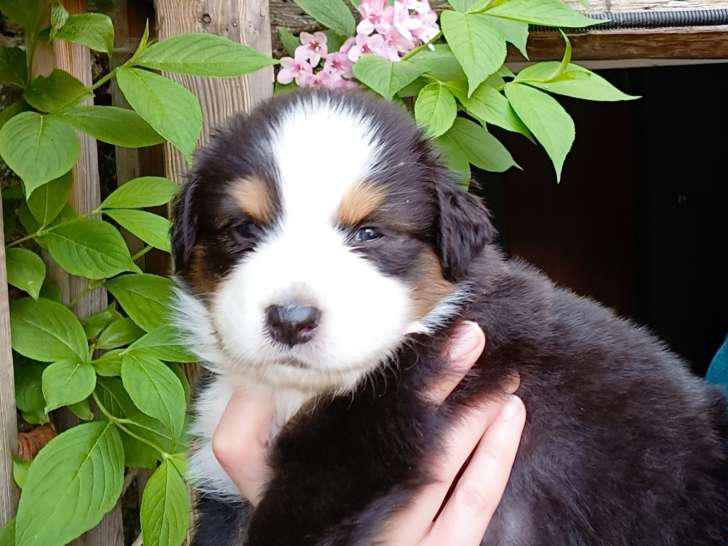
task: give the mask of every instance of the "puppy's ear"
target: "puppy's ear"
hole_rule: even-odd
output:
[[[458,282],[464,278],[474,257],[481,252],[485,245],[495,239],[496,231],[492,224],[487,210],[480,200],[449,181],[437,181],[435,185],[437,204],[439,210],[436,240],[436,249],[441,260],[444,275],[449,281]]]
[[[173,211],[173,218],[171,238],[172,242],[172,253],[176,271],[181,271],[188,261],[192,248],[197,241],[198,225],[199,220],[196,194],[197,194],[198,178],[191,178],[182,188],[175,201]]]

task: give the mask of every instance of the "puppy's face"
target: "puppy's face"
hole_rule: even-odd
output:
[[[468,262],[483,247],[492,232],[484,209],[452,185],[422,135],[396,107],[350,95],[300,93],[270,102],[246,118],[238,119],[201,154],[191,182],[185,187],[176,207],[174,234],[175,265],[183,282],[179,300],[180,322],[190,335],[192,348],[222,371],[254,377],[273,385],[306,389],[347,388],[385,359],[409,333],[426,331],[447,316],[462,293],[457,284],[466,274]]]

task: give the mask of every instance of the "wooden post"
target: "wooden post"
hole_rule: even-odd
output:
[[[5,254],[5,246],[3,224],[2,207],[0,207],[0,528],[14,515],[17,497],[12,471],[11,454],[15,452],[17,439],[17,418],[15,402],[13,366],[12,361],[9,314],[9,308]]]
[[[159,39],[185,32],[208,32],[226,36],[233,40],[244,43],[267,55],[271,54],[270,20],[267,0],[201,0],[194,2],[187,0],[154,0],[157,11],[158,33]],[[204,120],[204,127],[201,144],[206,143],[211,128],[218,126],[229,117],[237,112],[248,110],[261,101],[272,96],[273,71],[271,66],[246,76],[235,78],[203,78],[173,74],[165,74],[182,83],[200,99]],[[187,167],[183,157],[168,144],[165,149],[165,172],[169,178],[179,182]]]
[[[80,132],[81,152],[79,160],[73,168],[73,186],[68,202],[79,214],[96,209],[100,203],[100,181],[97,146],[96,140]],[[52,50],[48,48],[39,48],[36,54],[34,73],[47,73],[52,66],[67,71],[89,87],[92,83],[91,53],[87,47],[59,40],[53,42]],[[123,525],[120,505],[117,505],[102,521],[98,527],[90,531],[73,545],[100,546],[123,546]],[[48,274],[57,283],[66,302],[74,300],[78,295],[83,293],[88,281],[80,278],[69,275],[50,260],[48,266]],[[105,289],[97,289],[86,294],[78,300],[73,309],[82,318],[106,308],[107,296]],[[86,0],[64,0],[64,6],[72,14],[86,11],[87,6]],[[70,412],[60,412],[60,422],[67,427],[75,421]],[[92,104],[93,98],[89,97],[81,103]]]

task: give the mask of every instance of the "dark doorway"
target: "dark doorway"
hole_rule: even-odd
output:
[[[497,175],[480,173],[481,192],[493,212],[506,251],[536,264],[560,284],[596,299],[653,330],[689,361],[696,373],[703,373],[728,331],[728,127],[728,64],[610,70],[599,72],[624,91],[644,97],[636,102],[600,103],[559,99],[576,121],[577,140],[565,165],[561,183],[557,185],[553,170],[544,152],[520,137],[498,132],[524,170]]]

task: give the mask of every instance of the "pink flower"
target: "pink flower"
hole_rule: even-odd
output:
[[[330,74],[337,74],[343,77],[352,78],[352,63],[344,52],[338,52],[336,53],[330,53],[326,58],[323,70],[324,71]]]
[[[284,57],[280,59],[281,67],[277,75],[277,81],[282,84],[288,84],[295,79],[296,83],[300,86],[313,71],[312,66],[297,51],[295,59],[290,57]]]
[[[301,49],[301,55],[311,62],[311,66],[316,67],[323,56],[325,58],[328,52],[327,47],[327,36],[322,32],[317,32],[313,34],[301,32],[300,37],[302,45],[296,49],[296,56]]]
[[[436,23],[437,19],[437,15],[430,7],[428,1],[408,0],[395,0],[393,25],[405,39],[416,42],[428,42],[434,38],[440,30]]]
[[[358,10],[362,18],[360,22],[357,26],[357,33],[368,35],[375,31],[384,34],[390,29],[392,24],[394,11],[392,6],[387,5],[387,0],[362,0],[358,8]]]
[[[357,34],[355,43],[347,53],[348,58],[353,62],[357,61],[362,54],[372,53],[393,61],[399,61],[399,56],[397,50],[386,44],[383,36],[379,34],[374,34],[370,36],[362,34]]]
[[[354,37],[350,37],[342,44],[339,50],[339,52],[344,53],[346,54],[355,44],[356,41]]]
[[[414,41],[404,38],[397,29],[393,27],[389,31],[384,37],[386,45],[399,53],[404,54],[415,47]]]

